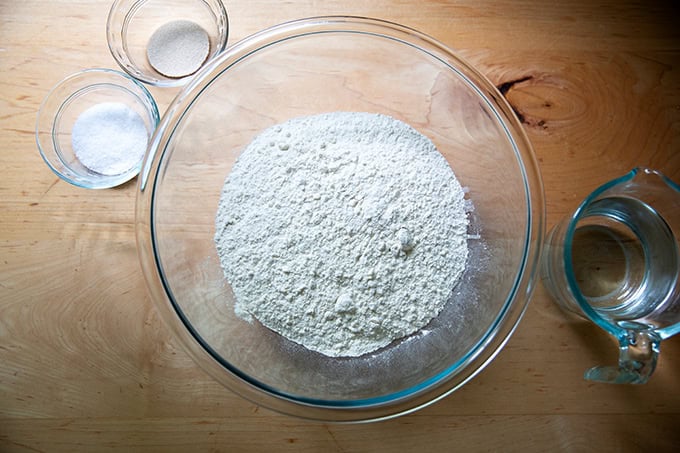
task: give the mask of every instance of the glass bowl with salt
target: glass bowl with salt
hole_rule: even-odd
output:
[[[107,22],[107,42],[112,55],[120,67],[131,76],[147,84],[162,87],[170,87],[183,85],[203,66],[226,48],[229,28],[227,12],[221,0],[117,0],[112,3]]]
[[[129,181],[139,173],[149,143],[159,121],[159,114],[157,106],[149,91],[140,83],[122,72],[108,69],[88,69],[70,75],[53,87],[44,100],[38,112],[36,126],[36,140],[38,148],[46,164],[62,179],[76,186],[92,189],[101,189],[114,187]]]

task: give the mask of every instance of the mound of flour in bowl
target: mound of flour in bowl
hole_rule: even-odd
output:
[[[421,329],[440,313],[465,267],[467,256],[467,221],[463,190],[447,163],[430,140],[406,124],[387,116],[367,113],[335,112],[313,116],[296,118],[265,130],[248,145],[233,167],[224,184],[217,213],[215,243],[224,273],[234,292],[236,314],[250,322],[255,318],[263,325],[309,349],[331,356],[357,356],[372,352]]]

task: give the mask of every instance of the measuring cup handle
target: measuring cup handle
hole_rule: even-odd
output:
[[[628,332],[627,336],[620,338],[620,351],[618,367],[608,366],[598,366],[587,370],[584,376],[587,380],[606,383],[631,384],[645,384],[651,376],[656,366],[661,340],[655,332],[634,330]]]

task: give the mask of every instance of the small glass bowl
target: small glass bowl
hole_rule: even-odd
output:
[[[122,103],[136,112],[143,120],[148,132],[149,142],[160,120],[157,105],[148,90],[141,84],[122,72],[106,69],[89,69],[71,75],[62,80],[49,92],[38,111],[36,127],[36,142],[44,161],[60,178],[76,186],[92,189],[101,189],[114,187],[124,183],[135,177],[140,171],[143,159],[124,173],[113,175],[106,175],[93,171],[82,164],[75,155],[71,142],[71,131],[79,115],[94,105],[104,102],[113,102]]]
[[[196,23],[207,32],[210,43],[210,49],[204,65],[225,49],[227,44],[229,26],[227,13],[221,0],[115,0],[110,10],[107,23],[107,42],[112,55],[121,68],[131,76],[143,82],[154,86],[165,87],[181,86],[192,77],[194,73],[178,78],[168,77],[158,72],[147,60],[147,45],[152,34],[161,26],[175,20],[184,20]]]

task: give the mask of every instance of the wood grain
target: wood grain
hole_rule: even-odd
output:
[[[33,132],[37,108],[50,87],[65,75],[86,67],[116,67],[106,45],[104,28],[110,1],[0,1],[0,451],[303,451],[540,450],[671,451],[680,444],[677,424],[680,419],[680,341],[675,337],[663,343],[660,362],[651,382],[642,386],[604,386],[583,381],[582,372],[592,365],[616,362],[615,346],[605,334],[589,324],[571,320],[555,307],[539,283],[526,315],[503,351],[478,377],[446,399],[416,413],[387,422],[365,425],[332,425],[306,422],[262,410],[218,385],[193,364],[160,321],[147,294],[137,260],[134,238],[135,183],[104,191],[86,191],[66,184],[49,171],[37,152]],[[354,14],[384,18],[416,28],[455,48],[500,87],[520,117],[536,151],[545,184],[548,224],[553,225],[596,186],[641,164],[657,168],[680,181],[680,29],[677,25],[678,12],[672,2],[594,1],[539,2],[535,1],[296,0],[277,2],[254,0],[226,2],[230,17],[232,43],[260,29],[290,19],[323,14]],[[163,110],[177,90],[152,90]]]

